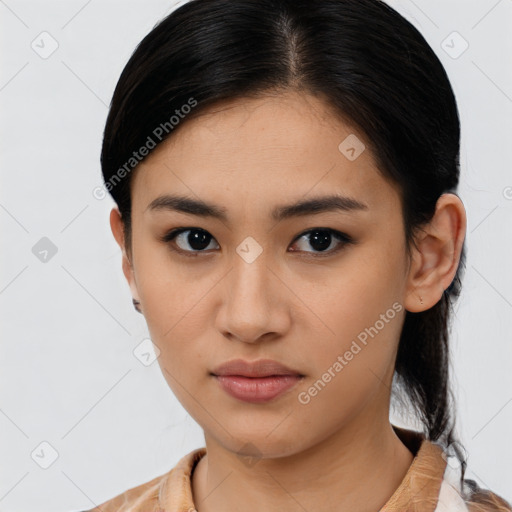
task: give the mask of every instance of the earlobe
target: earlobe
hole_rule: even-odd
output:
[[[459,264],[466,230],[466,213],[462,202],[455,194],[447,193],[440,196],[437,202],[435,214],[429,223],[423,227],[415,239],[417,243],[412,247],[413,254],[411,266],[409,270],[407,292],[405,299],[405,309],[411,312],[420,312],[432,308],[441,298],[443,293],[449,286],[453,280]]]

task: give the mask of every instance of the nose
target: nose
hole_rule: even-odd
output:
[[[249,263],[237,255],[233,259],[233,266],[223,283],[221,304],[216,319],[216,327],[225,337],[247,343],[254,343],[267,339],[272,339],[282,336],[290,326],[289,304],[286,298],[288,291],[279,278],[275,270],[269,267],[267,259],[262,254],[256,260]]]

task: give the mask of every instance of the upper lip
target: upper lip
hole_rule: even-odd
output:
[[[226,362],[217,367],[212,373],[217,376],[225,376],[226,375],[252,377],[266,377],[276,375],[291,375],[304,376],[299,372],[289,368],[282,364],[270,359],[262,359],[250,362],[242,359],[234,359]]]

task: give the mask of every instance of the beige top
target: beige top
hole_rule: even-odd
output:
[[[490,491],[479,488],[473,480],[464,480],[464,488],[461,492],[458,474],[447,461],[441,446],[426,439],[421,433],[393,426],[396,433],[413,454],[414,458],[400,485],[379,512],[485,512],[489,511],[512,512],[512,506],[502,498]],[[206,453],[206,448],[202,447],[187,454],[167,473],[126,491],[87,512],[195,512],[195,506],[193,501],[191,481],[196,464]]]

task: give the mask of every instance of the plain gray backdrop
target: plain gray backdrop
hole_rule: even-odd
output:
[[[101,182],[99,158],[102,134],[109,104],[117,79],[137,43],[178,4],[163,0],[137,1],[90,0],[42,1],[0,0],[1,65],[0,69],[1,153],[0,221],[2,237],[0,285],[1,337],[0,405],[0,512],[62,512],[87,509],[168,471],[186,453],[205,444],[202,432],[169,390],[156,361],[146,367],[136,355],[149,336],[144,318],[133,309],[130,291],[121,270],[121,253],[110,231],[109,213],[114,203],[109,196],[98,200],[92,192]],[[467,477],[512,501],[512,273],[510,265],[512,260],[512,65],[512,0],[389,0],[390,4],[419,29],[444,64],[456,94],[462,127],[460,195],[467,209],[467,270],[452,332],[454,387],[458,401],[458,432],[470,457]]]

